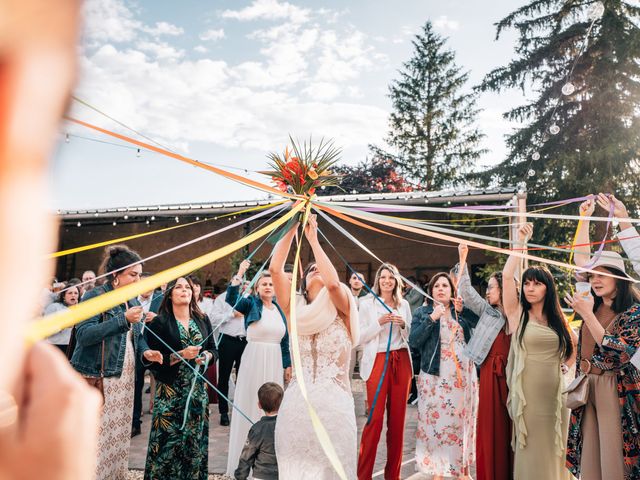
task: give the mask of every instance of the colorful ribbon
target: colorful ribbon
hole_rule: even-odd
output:
[[[27,331],[27,341],[31,343],[41,340],[55,333],[72,326],[81,321],[96,315],[128,300],[137,296],[141,293],[152,290],[161,285],[177,278],[188,274],[206,265],[224,257],[263,236],[289,220],[304,207],[304,203],[297,203],[289,212],[279,219],[257,231],[221,248],[139,281],[106,293],[75,305],[64,311],[38,319],[29,325]]]

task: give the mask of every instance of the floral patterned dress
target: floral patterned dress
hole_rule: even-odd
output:
[[[459,477],[470,474],[470,467],[475,464],[475,444],[478,391],[477,373],[474,363],[462,354],[465,347],[463,331],[457,322],[451,318],[449,313],[441,318],[440,328],[441,355],[439,376],[421,372],[417,381],[419,395],[418,406],[418,421],[416,451],[416,466],[420,472],[430,475],[438,475],[448,477]]]
[[[151,429],[144,476],[145,480],[182,479],[206,480],[208,476],[208,447],[209,425],[208,398],[204,382],[198,378],[192,394],[185,426],[181,431],[188,396],[194,377],[194,372],[182,363],[174,383],[170,385],[157,381]],[[196,323],[191,318],[188,331],[178,322],[182,348],[203,343],[203,337]]]

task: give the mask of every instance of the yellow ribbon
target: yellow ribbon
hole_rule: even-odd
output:
[[[27,343],[34,343],[62,330],[109,309],[139,295],[144,292],[152,290],[161,285],[177,278],[188,274],[227,255],[260,238],[286,222],[302,209],[305,204],[299,203],[292,208],[286,215],[261,229],[228,245],[139,281],[106,293],[71,307],[67,310],[37,319],[28,326],[26,335]]]
[[[292,352],[297,381],[299,385],[301,393],[307,405],[311,421],[316,435],[323,450],[336,472],[342,480],[348,480],[345,472],[338,456],[327,432],[316,412],[314,408],[309,401],[306,386],[302,372],[303,372],[302,363],[299,346],[296,319],[296,303],[297,275],[292,275],[290,298],[290,318],[291,330],[290,335]],[[293,267],[293,271],[296,272],[299,264],[302,241],[298,241]],[[311,207],[311,202],[307,202],[302,225],[303,232],[307,222]]]
[[[113,244],[127,241],[172,230],[181,228],[212,220],[210,218],[179,225],[128,236],[96,243],[88,245],[76,247],[69,249],[56,252],[48,255],[47,258],[56,258],[105,246]],[[272,203],[222,215],[217,216],[216,218],[223,218],[228,216],[241,214],[272,207],[284,203],[286,200]]]

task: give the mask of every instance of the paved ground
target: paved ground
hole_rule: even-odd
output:
[[[211,405],[211,415],[209,445],[209,471],[213,474],[225,473],[228,442],[229,427],[223,427],[219,425],[219,417],[216,405]],[[413,460],[415,445],[415,436],[417,417],[417,406],[408,406],[405,428],[404,453],[404,464],[401,478],[415,480],[426,478],[422,475],[415,474],[415,468]],[[132,439],[129,460],[130,470],[144,470],[151,415],[145,412],[142,425],[142,434]],[[357,379],[354,383],[354,394],[358,427],[358,434],[360,435],[366,419],[364,415],[364,403],[363,382]],[[374,479],[383,479],[382,472],[386,458],[386,452],[385,431],[383,429],[374,471]],[[149,395],[144,393],[143,404],[148,409]],[[142,478],[138,472],[132,472],[130,479]],[[216,474],[210,478],[226,478]]]

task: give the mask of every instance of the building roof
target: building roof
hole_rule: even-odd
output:
[[[63,221],[111,219],[126,217],[171,217],[183,215],[212,215],[229,213],[261,205],[266,205],[273,202],[273,197],[268,199],[203,203],[198,203],[108,208],[84,210],[58,210],[57,213]],[[371,193],[363,194],[348,194],[319,197],[324,202],[367,202],[411,205],[428,203],[433,204],[455,203],[502,202],[507,203],[511,201],[516,194],[526,195],[515,187],[502,187],[504,188],[453,190],[447,190],[428,192]]]

